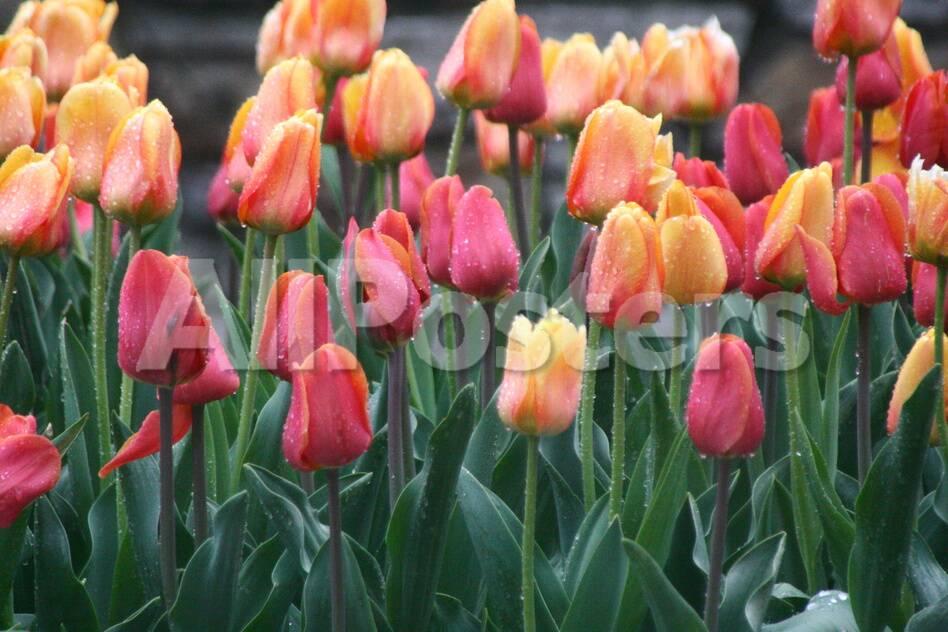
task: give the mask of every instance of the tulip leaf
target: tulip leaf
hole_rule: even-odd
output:
[[[560,632],[583,632],[587,630],[612,630],[616,622],[622,598],[623,589],[629,568],[629,560],[623,553],[621,528],[618,519],[613,519],[599,540],[577,585],[568,611],[560,628]]]
[[[302,602],[303,606],[304,632],[320,632],[331,629],[330,544],[327,540],[321,548],[313,563],[303,589]],[[349,537],[344,535],[341,548],[342,552],[343,582],[342,589],[346,598],[346,623],[347,629],[369,632],[375,632],[376,628],[372,612],[372,607],[360,567],[353,550],[354,544]]]
[[[126,234],[122,241],[117,258],[109,259],[111,267],[106,292],[106,305],[101,307],[106,310],[105,317],[106,339],[106,362],[110,410],[117,410],[120,393],[120,388],[123,374],[117,363],[118,351],[118,309],[121,289],[129,263],[129,245],[130,235]],[[156,246],[144,246],[145,242],[143,239],[143,247],[148,247],[169,252],[169,250],[160,248]],[[92,306],[92,309],[100,309],[101,306]],[[150,234],[149,230],[142,234]]]
[[[553,298],[553,302],[558,304],[560,298],[568,288],[569,280],[575,255],[582,241],[586,225],[570,215],[564,202],[557,210],[553,219],[551,231],[553,251],[556,263],[556,270],[550,294]]]
[[[30,514],[30,510],[27,506],[8,528],[0,528],[0,595],[9,596],[19,567]],[[5,607],[0,604],[0,624],[10,623],[4,620]]]
[[[944,632],[946,621],[948,621],[948,595],[940,601],[925,608],[914,615],[909,621],[904,632]]]
[[[440,593],[436,595],[432,624],[429,628],[430,631],[447,632],[482,632],[482,626],[475,616],[468,611],[459,600],[449,595]]]
[[[761,628],[762,632],[860,632],[855,622],[847,593],[835,590],[822,591],[811,599],[802,612],[778,623],[766,624]]]
[[[430,620],[447,540],[449,520],[456,501],[458,479],[474,425],[477,409],[473,385],[468,385],[459,393],[446,417],[435,429],[430,438],[424,467],[399,498],[390,521],[386,541],[390,564],[386,585],[386,603],[389,619],[395,628],[425,630]]]
[[[598,499],[583,521],[574,539],[570,540],[573,544],[567,557],[564,578],[564,587],[570,595],[574,594],[589,565],[610,525],[608,501],[608,495],[604,495]]]
[[[240,570],[237,586],[237,596],[235,602],[235,610],[230,630],[240,630],[261,611],[265,604],[272,585],[271,576],[285,550],[279,536],[274,535],[255,548],[244,562]]]
[[[467,452],[464,459],[464,467],[485,486],[490,486],[493,471],[500,458],[511,442],[512,434],[503,423],[499,416],[496,405],[499,389],[481,414],[480,420],[474,429]]]
[[[913,590],[914,595],[920,607],[926,607],[932,605],[948,596],[948,574],[935,559],[929,546],[918,534],[913,534],[907,562],[907,574]]]
[[[835,479],[837,460],[839,425],[839,400],[841,359],[846,345],[847,335],[853,312],[848,310],[842,320],[826,369],[822,415],[821,431],[815,436],[819,438],[817,442],[827,462],[827,467],[831,480]]]
[[[15,339],[6,346],[0,358],[0,401],[10,407],[17,414],[28,414],[32,412],[35,395],[35,389],[32,372],[28,361],[19,343]]]
[[[289,383],[281,381],[276,390],[259,412],[248,446],[244,462],[274,472],[278,470],[284,462],[281,447],[281,439],[284,425],[290,405],[292,389]]]
[[[892,351],[896,359],[899,363],[905,358],[915,343],[918,337],[903,309],[901,304],[897,303],[892,311],[892,336],[893,340]]]
[[[653,617],[656,630],[660,632],[700,632],[707,629],[698,615],[672,585],[662,571],[661,567],[643,547],[631,540],[624,539],[623,544],[631,563],[629,574],[640,577],[640,582]]]
[[[923,464],[933,418],[939,370],[933,368],[918,386],[903,408],[898,428],[873,461],[856,503],[855,542],[849,565],[849,587],[854,615],[861,631],[870,632],[883,630],[893,612],[896,600],[891,598],[893,587],[902,585],[916,512]]]
[[[119,551],[118,538],[116,530],[116,489],[114,484],[109,484],[97,498],[88,515],[88,523],[92,546],[89,560],[81,575],[100,621],[109,621],[109,616],[112,592],[113,578]]]
[[[9,340],[16,340],[21,347],[32,368],[34,383],[39,382],[48,359],[48,351],[30,280],[30,274],[27,266],[20,264],[15,287],[15,296],[11,310],[9,325],[7,335]]]
[[[59,358],[60,377],[62,389],[62,416],[54,426],[54,430],[65,432],[65,420],[78,418],[86,414],[94,419],[95,413],[94,385],[91,366],[85,350],[69,325],[63,320],[60,331]],[[72,449],[68,465],[72,490],[72,497],[76,505],[82,508],[88,508],[92,505],[93,490],[97,483],[93,478],[93,473],[98,470],[100,458],[98,452],[98,432],[97,423],[85,424],[81,442]],[[63,425],[59,428],[55,428],[59,424]]]
[[[720,608],[719,623],[720,629],[736,632],[755,631],[762,625],[773,588],[785,549],[786,535],[781,532],[761,541],[745,553],[731,565],[724,580],[723,599]]]
[[[142,630],[151,630],[155,629],[155,625],[164,614],[161,598],[154,597],[122,621],[108,628],[105,632],[136,632]]]
[[[65,455],[74,442],[80,435],[90,415],[86,413],[68,427],[61,433],[53,439],[53,443],[57,448],[61,455]]]
[[[345,207],[343,189],[342,174],[340,166],[340,160],[337,148],[333,145],[325,143],[321,145],[320,168],[322,179],[326,184],[332,200],[332,205],[337,211],[341,210],[343,214],[349,211]],[[321,216],[321,211],[315,214]]]
[[[230,250],[237,264],[240,265],[243,260],[243,255],[245,248],[243,242],[224,224],[216,222],[215,227]]]
[[[533,250],[529,257],[522,267],[519,278],[519,287],[521,291],[527,291],[538,280],[542,283],[542,278],[540,271],[550,248],[551,242],[550,237],[548,236],[542,239]],[[542,291],[542,285],[541,285],[538,291]]]
[[[303,585],[303,580],[296,557],[286,550],[274,566],[271,576],[272,583],[268,594],[264,595],[265,599],[262,607],[253,617],[251,621],[242,627],[234,628],[245,632],[271,632],[281,628],[288,611]]]

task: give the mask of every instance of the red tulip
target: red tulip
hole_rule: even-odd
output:
[[[840,100],[834,87],[818,88],[811,92],[804,141],[804,155],[808,165],[815,166],[825,161],[831,161],[843,155],[843,131],[845,114]],[[855,132],[856,158],[859,154],[861,126],[857,123]]]
[[[21,415],[15,414],[11,408],[5,404],[0,404],[0,440],[13,436],[23,434],[34,434],[36,431],[36,418],[32,415]]]
[[[465,191],[460,177],[455,175],[441,177],[433,182],[424,193],[421,206],[421,239],[422,257],[426,265],[430,279],[443,286],[453,287],[450,268],[454,219],[457,205]]]
[[[5,529],[10,527],[20,514],[22,510],[36,499],[54,488],[59,479],[61,468],[61,457],[56,447],[47,437],[31,433],[15,434],[0,438],[0,528]]]
[[[705,187],[709,186],[729,188],[728,180],[713,161],[702,159],[698,157],[687,158],[680,152],[676,152],[673,167],[679,179],[690,187]]]
[[[749,204],[777,191],[788,175],[788,167],[783,154],[781,129],[777,117],[769,107],[757,102],[738,105],[728,116],[725,132],[724,163],[731,189],[743,204]]]
[[[214,221],[225,224],[234,224],[238,222],[237,214],[239,195],[229,186],[227,175],[227,168],[226,164],[220,164],[208,188],[206,204],[208,212]]]
[[[424,194],[434,180],[434,176],[424,152],[409,160],[402,161],[399,167],[399,176],[400,192],[399,209],[406,215],[413,230],[417,230],[421,224],[421,207]]]
[[[450,271],[452,284],[461,291],[483,300],[499,300],[517,289],[520,255],[509,229],[503,209],[493,196],[489,188],[477,185],[468,190],[458,202],[453,221],[451,247]]]
[[[772,203],[774,196],[769,196],[751,205],[746,209],[745,216],[744,274],[741,289],[743,293],[757,300],[771,293],[781,291],[781,287],[764,279],[757,271],[755,265],[755,257],[759,244],[764,232],[764,223]]]
[[[488,120],[497,123],[511,124],[520,126],[535,121],[545,113],[547,105],[540,48],[540,41],[535,22],[528,16],[520,15],[520,48],[519,59],[508,89],[499,103],[484,112]]]
[[[717,187],[703,187],[692,190],[697,200],[697,204],[702,215],[710,222],[716,233],[723,249],[728,272],[725,293],[738,287],[743,283],[745,271],[744,266],[745,222],[744,210],[736,196],[729,189]]]
[[[282,446],[284,456],[293,468],[303,471],[314,471],[326,468],[342,467],[362,455],[372,443],[372,432],[368,417],[368,382],[358,360],[346,349],[334,344],[327,344],[322,346],[306,360],[307,369],[295,372],[293,378],[292,398],[283,433]]]
[[[813,45],[819,54],[828,58],[834,58],[839,55],[858,56],[878,50],[888,37],[902,4],[902,0],[819,0],[817,4],[812,35]]]
[[[931,327],[934,323],[935,301],[937,270],[937,266],[927,263],[915,261],[912,264],[911,276],[913,295],[913,306],[914,316],[917,323],[925,327]],[[945,305],[948,306],[948,296],[946,296]],[[948,320],[946,320],[946,329],[948,329]]]
[[[885,107],[896,101],[900,97],[902,90],[901,76],[902,72],[899,54],[899,46],[895,37],[891,35],[881,49],[858,58],[855,89],[855,105],[858,110],[873,110]],[[836,90],[840,102],[845,102],[849,59],[845,57],[840,60],[836,75]]]
[[[191,405],[204,404],[223,399],[235,393],[240,385],[240,379],[230,360],[224,347],[214,328],[210,327],[208,340],[209,346],[208,361],[203,371],[193,380],[175,387],[173,395],[174,403]]]
[[[115,456],[102,467],[98,474],[100,478],[105,478],[114,470],[124,465],[157,453],[160,448],[160,418],[159,411],[155,410],[146,415],[139,429],[128,438],[118,451]],[[192,421],[192,406],[188,404],[176,404],[172,407],[172,440],[175,444],[184,437],[190,429]]]
[[[507,175],[510,164],[509,133],[507,125],[489,122],[481,111],[474,111],[475,133],[479,155],[483,169],[488,173],[503,176]],[[518,129],[518,158],[521,174],[530,174],[532,170],[533,158],[535,146],[533,137]]]
[[[935,164],[948,166],[948,74],[943,69],[922,78],[913,86],[908,96],[902,116],[900,159],[907,168],[916,156],[921,156],[927,169]]]
[[[329,109],[328,116],[325,116],[322,139],[323,143],[339,146],[344,144],[346,140],[344,122],[344,113],[343,96],[347,84],[349,80],[347,77],[340,77],[337,82],[332,103]]]

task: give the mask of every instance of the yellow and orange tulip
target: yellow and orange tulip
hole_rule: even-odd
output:
[[[45,112],[45,95],[41,82],[35,77],[31,76],[28,69],[21,67],[0,69],[0,161],[20,145],[36,146],[40,138]]]
[[[0,169],[0,250],[15,256],[40,256],[48,254],[57,248],[62,241],[65,230],[65,200],[72,174],[73,164],[68,148],[62,144],[45,154],[38,153],[25,144],[9,154]]]

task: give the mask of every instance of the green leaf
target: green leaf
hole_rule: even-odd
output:
[[[675,589],[665,576],[661,568],[643,547],[631,540],[625,538],[623,545],[631,563],[629,574],[641,577],[641,583],[658,632],[701,632],[707,629],[698,615]]]
[[[88,515],[88,523],[92,541],[92,548],[89,560],[81,575],[100,621],[108,622],[112,593],[113,577],[118,557],[118,536],[116,530],[116,492],[115,485],[109,485],[96,500]]]
[[[281,381],[276,390],[259,412],[246,452],[245,464],[252,464],[260,468],[273,472],[277,471],[284,462],[281,447],[281,439],[284,425],[290,404],[292,389],[289,383]]]
[[[14,339],[8,344],[0,357],[0,400],[14,411],[20,414],[27,414],[33,411],[33,405],[35,397],[35,387],[33,377],[29,363],[19,343]]]
[[[553,251],[556,263],[556,271],[550,294],[556,301],[567,289],[575,255],[583,238],[585,225],[570,215],[564,202],[557,210],[554,217],[551,230]]]
[[[265,598],[264,605],[255,615],[252,620],[241,629],[245,632],[270,632],[274,630],[283,629],[282,625],[288,611],[303,585],[296,554],[286,551],[279,559],[271,575],[272,586]]]
[[[435,607],[429,632],[482,632],[482,626],[475,616],[465,609],[460,601],[451,596],[438,593],[435,599]]]
[[[598,499],[581,524],[575,538],[569,541],[573,543],[567,559],[564,580],[564,586],[568,594],[573,595],[577,589],[599,547],[602,540],[609,528],[610,522],[609,517],[608,494]]]
[[[224,240],[231,252],[237,264],[240,265],[243,260],[243,254],[245,249],[243,241],[236,236],[227,226],[219,222],[215,222],[215,227]]]
[[[320,169],[323,181],[327,184],[333,205],[337,209],[345,209],[342,185],[342,177],[338,153],[335,146],[327,144],[321,145]]]
[[[331,629],[330,544],[328,540],[321,548],[312,566],[304,586],[302,599],[304,623],[304,632],[323,632]],[[344,535],[342,544],[343,590],[346,600],[346,628],[363,632],[375,632],[376,628],[371,605],[361,571],[348,537]]]
[[[903,580],[917,506],[917,500],[925,452],[928,448],[929,432],[934,415],[933,406],[936,400],[937,369],[932,369],[903,407],[898,429],[875,458],[856,502],[855,541],[849,567],[849,587],[854,615],[862,632],[883,631],[894,610],[895,600],[891,598],[892,592]]]
[[[29,508],[25,508],[11,525],[7,528],[0,528],[0,595],[0,599],[4,599],[10,595],[19,566],[30,513]],[[0,604],[0,624],[7,624],[3,616],[6,608]]]
[[[496,406],[497,392],[483,411],[470,440],[470,446],[464,458],[464,467],[484,485],[490,487],[493,470],[512,440],[512,434],[500,419]]]
[[[831,480],[835,478],[837,462],[839,422],[839,399],[841,358],[845,348],[849,326],[853,312],[849,309],[843,318],[827,365],[824,392],[824,398],[822,412],[822,432],[816,435],[818,439],[817,443],[826,460]]]
[[[944,632],[946,621],[948,621],[948,595],[940,601],[916,613],[909,621],[904,632]]]
[[[745,553],[730,566],[724,581],[724,598],[720,608],[719,623],[720,629],[731,632],[758,631],[763,622],[785,548],[786,535],[780,532],[762,541]]]
[[[108,628],[105,632],[137,632],[143,630],[153,630],[157,621],[161,618],[164,613],[162,605],[161,598],[155,597],[146,603],[139,609],[130,615],[123,621]]]
[[[58,430],[65,432],[65,420],[77,419],[87,415],[94,419],[95,412],[94,387],[91,366],[85,351],[69,325],[64,321],[61,326],[59,352],[63,410],[63,418],[59,420],[62,425]],[[68,463],[73,502],[83,511],[87,511],[93,502],[94,490],[98,483],[93,477],[93,473],[99,470],[98,431],[94,423],[85,425],[81,442],[72,449]]]
[[[860,632],[854,619],[847,594],[839,591],[828,590],[822,591],[811,599],[804,611],[786,620],[773,624],[765,625],[761,628],[763,632]]]
[[[271,576],[285,549],[279,537],[275,535],[258,546],[248,557],[241,568],[237,585],[237,596],[235,604],[235,611],[231,626],[231,630],[240,630],[261,611],[265,604],[272,585]]]
[[[477,407],[472,384],[460,391],[446,417],[436,428],[430,438],[425,466],[399,498],[390,521],[386,541],[390,564],[386,587],[386,604],[389,620],[396,629],[426,630],[430,619],[447,539],[449,519],[456,500],[456,487],[465,454],[473,429]]]
[[[561,632],[584,632],[588,630],[611,630],[615,625],[619,610],[628,569],[628,560],[622,549],[622,536],[619,521],[616,519],[611,522],[590,559],[575,592],[568,612],[560,628]]]
[[[948,575],[933,555],[928,545],[920,536],[914,534],[909,552],[907,564],[907,574],[917,601],[920,607],[924,608],[934,604],[948,596]]]
[[[535,279],[539,278],[539,272],[545,260],[551,244],[550,236],[546,236],[538,243],[522,268],[519,279],[519,287],[521,291],[526,291]]]
[[[83,414],[81,417],[53,439],[53,443],[57,448],[61,455],[65,455],[74,442],[79,436],[89,418],[88,414]]]

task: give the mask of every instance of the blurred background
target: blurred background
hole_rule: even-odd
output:
[[[150,68],[150,98],[160,98],[170,109],[183,143],[182,189],[185,205],[182,251],[193,257],[229,258],[205,210],[205,192],[218,162],[232,116],[242,100],[255,93],[260,79],[255,69],[255,40],[263,16],[276,0],[122,0],[111,43],[119,54],[136,53]],[[574,32],[591,32],[602,48],[617,29],[639,39],[651,23],[661,21],[673,28],[683,24],[699,24],[716,15],[725,30],[733,36],[741,55],[740,101],[761,101],[775,110],[782,124],[785,149],[799,159],[810,90],[832,83],[835,66],[819,59],[811,47],[810,37],[815,0],[650,1],[602,2],[532,2],[517,0],[518,10],[534,17],[541,35],[564,39]],[[434,75],[474,0],[388,0],[388,15],[382,47],[400,47]],[[921,31],[933,68],[948,68],[948,0],[905,0],[902,15],[909,25]],[[455,113],[443,99],[436,97],[438,112],[428,140],[428,156],[436,175],[441,172]],[[505,181],[481,173],[470,124],[459,171],[467,185],[480,181],[495,188],[498,199],[507,200]],[[565,152],[562,142],[548,150],[544,209],[549,213],[561,202]],[[720,159],[723,119],[712,123],[705,134],[704,157]],[[13,0],[0,0],[0,23],[6,24],[20,2]],[[684,150],[685,135],[676,133],[676,146]]]

